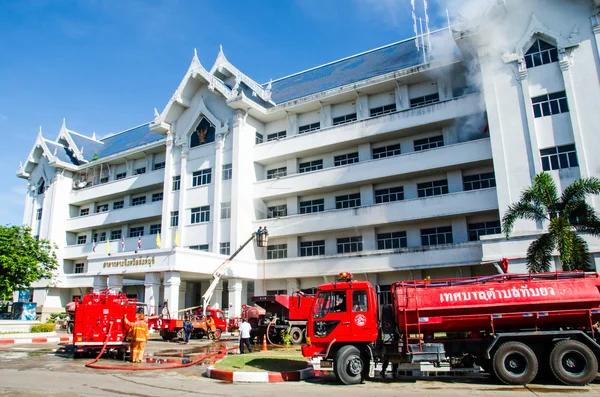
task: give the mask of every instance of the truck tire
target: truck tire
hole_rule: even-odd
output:
[[[357,384],[361,383],[364,379],[366,364],[358,348],[352,345],[348,345],[343,347],[337,352],[334,364],[335,369],[335,373],[342,383],[348,385]]]
[[[218,341],[219,340],[220,340],[222,333],[221,329],[217,328],[213,333],[213,339]]]
[[[74,328],[74,324],[73,322],[69,322],[67,326],[67,333],[72,334],[73,334]]]
[[[303,343],[304,335],[304,333],[302,329],[298,327],[292,327],[290,330],[289,334],[290,336],[290,340],[293,345],[299,345]]]
[[[596,378],[598,370],[598,362],[593,352],[588,346],[581,342],[573,340],[562,340],[555,345],[550,355],[550,367],[553,374],[557,380],[566,385],[575,386],[583,386],[588,384]]]
[[[500,346],[494,355],[493,362],[493,371],[500,381],[506,384],[513,385],[524,385],[530,383],[536,377],[538,370],[538,363],[537,358],[532,349],[523,343],[519,342],[506,342]]]
[[[174,339],[176,335],[176,333],[167,331],[165,331],[161,333],[161,335],[162,339],[166,341],[170,341]]]

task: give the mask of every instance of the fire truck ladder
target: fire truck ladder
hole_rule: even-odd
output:
[[[404,330],[406,345],[406,350],[408,354],[410,347],[410,341],[417,341],[419,344],[419,352],[409,352],[414,355],[423,354],[423,339],[421,336],[420,317],[418,301],[417,287],[416,283],[412,283],[414,288],[403,288],[406,292],[405,306],[404,313],[404,318],[405,330]],[[410,306],[410,300],[414,298],[414,305],[416,317],[416,323],[409,323],[407,311]],[[416,337],[410,337],[410,327],[415,327],[416,325],[417,331]],[[410,295],[412,290],[412,296]]]

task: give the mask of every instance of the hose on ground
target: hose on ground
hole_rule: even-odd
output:
[[[271,341],[269,337],[269,330],[272,324],[276,322],[277,319],[274,317],[269,323],[266,330],[266,336],[268,343],[276,347],[285,348],[288,346],[276,344]],[[291,328],[291,324],[288,328],[288,334]]]

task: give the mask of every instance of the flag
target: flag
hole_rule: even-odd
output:
[[[174,242],[174,246],[178,246],[179,245],[179,241],[178,230],[177,228],[175,232]]]
[[[96,251],[96,247],[95,240],[93,240],[92,245],[92,249],[95,254]]]
[[[157,233],[156,238],[156,247],[159,248],[161,247],[161,242],[160,233]]]
[[[141,250],[142,247],[141,236],[138,236],[138,240],[137,245],[138,250]]]
[[[107,238],[106,243],[106,254],[108,255],[110,253],[109,250],[109,241]]]
[[[125,250],[125,240],[123,235],[122,237],[121,243],[122,251],[123,253]]]

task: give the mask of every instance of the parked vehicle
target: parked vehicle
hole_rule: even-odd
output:
[[[149,328],[158,330],[163,339],[169,341],[175,338],[183,339],[183,324],[185,320],[165,317],[153,317],[148,320]],[[207,316],[212,316],[215,323],[216,329],[213,336],[216,340],[220,339],[222,333],[226,331],[227,325],[223,312],[221,310],[209,308],[205,312]],[[208,335],[208,331],[206,323],[206,317],[202,315],[203,310],[199,310],[197,315],[191,316],[191,321],[194,327],[193,333],[193,337],[200,339]]]
[[[252,326],[251,339],[257,338],[261,342],[269,327],[269,339],[272,341],[281,341],[281,331],[289,331],[291,344],[299,345],[303,343],[305,339],[305,335],[306,325],[313,302],[314,296],[307,296],[299,292],[294,295],[279,295],[257,296],[252,297],[252,302],[264,310],[251,307],[246,310],[246,317]]]

